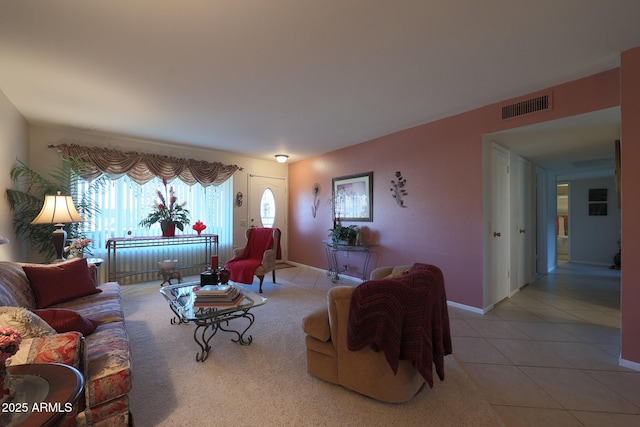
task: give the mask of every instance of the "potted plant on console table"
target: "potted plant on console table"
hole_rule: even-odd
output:
[[[175,235],[175,227],[182,231],[184,230],[184,226],[190,224],[189,211],[184,208],[186,202],[178,205],[177,198],[172,187],[167,188],[167,181],[164,177],[162,180],[164,187],[164,195],[159,189],[157,192],[158,199],[154,203],[154,207],[147,217],[140,222],[141,226],[151,227],[154,223],[160,222],[163,237],[171,237]]]
[[[341,224],[337,224],[333,229],[329,229],[329,236],[334,244],[354,245],[356,242],[358,234],[358,228],[356,225],[342,226]]]

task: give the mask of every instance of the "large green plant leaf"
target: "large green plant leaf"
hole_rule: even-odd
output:
[[[86,163],[79,159],[73,159],[68,160],[62,159],[61,163],[45,178],[20,161],[12,168],[10,175],[16,188],[6,190],[10,208],[14,212],[13,225],[15,233],[27,241],[32,248],[44,256],[47,262],[55,257],[55,250],[51,242],[52,234],[55,228],[53,224],[31,225],[31,221],[37,216],[41,209],[46,195],[54,194],[58,191],[65,195],[71,195],[74,199],[74,203],[81,216],[87,221],[100,212],[94,201],[94,197],[104,187],[105,177],[93,180],[82,194],[78,193],[79,186],[82,181],[77,171],[82,171]],[[69,239],[82,238],[86,237],[80,230],[80,223],[73,223],[64,225]]]

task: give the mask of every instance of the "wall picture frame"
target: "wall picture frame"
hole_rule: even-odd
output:
[[[364,173],[332,178],[332,195],[333,215],[334,219],[342,221],[356,221],[369,222],[373,221],[373,171]]]
[[[593,189],[589,189],[589,202],[606,202],[607,200],[607,188],[597,188]]]

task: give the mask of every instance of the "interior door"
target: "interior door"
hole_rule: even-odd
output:
[[[281,231],[281,246],[283,260],[287,259],[287,209],[286,191],[287,181],[283,178],[279,178],[249,175],[249,227],[268,227],[279,228]]]
[[[508,297],[510,284],[509,272],[510,256],[509,252],[510,246],[509,219],[510,212],[509,201],[509,156],[507,152],[494,145],[492,149],[492,176],[491,180],[492,192],[492,218],[490,231],[491,235],[492,263],[491,282],[494,286],[492,302],[494,304]]]
[[[531,163],[524,159],[519,158],[518,164],[517,195],[517,217],[516,228],[513,230],[516,235],[516,239],[517,243],[515,256],[517,257],[516,289],[519,289],[528,283],[532,277],[531,269],[532,261],[531,239],[533,238],[531,217],[532,205],[531,200],[532,196],[531,185]]]

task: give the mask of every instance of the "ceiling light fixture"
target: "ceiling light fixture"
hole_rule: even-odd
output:
[[[275,155],[276,160],[280,163],[285,163],[288,159],[289,156],[284,154],[279,154]]]

